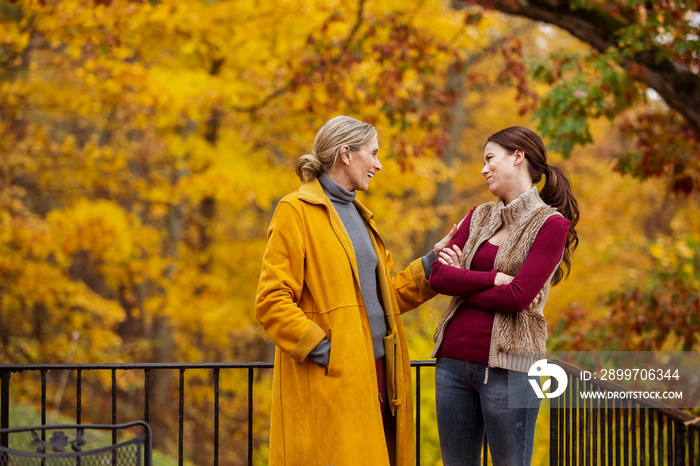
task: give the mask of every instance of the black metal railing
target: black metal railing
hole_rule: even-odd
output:
[[[190,370],[210,370],[212,377],[214,410],[213,433],[213,462],[215,466],[219,464],[220,402],[221,397],[219,385],[221,371],[232,370],[247,371],[247,400],[248,404],[247,423],[248,439],[247,458],[248,465],[253,465],[253,435],[254,403],[253,384],[255,376],[254,371],[273,368],[273,362],[245,362],[241,363],[145,363],[123,364],[78,364],[10,365],[0,366],[0,429],[12,425],[9,416],[11,377],[13,373],[39,372],[41,381],[40,411],[42,426],[47,422],[47,373],[55,371],[75,371],[76,398],[75,403],[75,413],[76,423],[82,423],[83,373],[87,371],[111,371],[111,418],[113,423],[117,423],[118,404],[117,389],[117,373],[125,371],[143,371],[144,402],[143,407],[143,420],[150,423],[151,417],[151,371],[171,370],[179,372],[178,391],[178,465],[184,465],[184,454],[185,436],[184,432],[185,406],[185,371]],[[420,426],[421,413],[420,398],[421,385],[420,372],[421,367],[435,367],[435,361],[412,361],[411,365],[416,369],[416,425]],[[416,427],[416,452],[417,464],[420,465],[420,441],[421,429]],[[7,438],[0,438],[0,445],[7,445]]]
[[[76,423],[82,423],[82,387],[83,373],[87,371],[111,371],[111,415],[112,423],[117,423],[118,404],[117,373],[125,371],[142,371],[144,396],[143,411],[143,421],[151,423],[151,371],[179,371],[178,392],[178,464],[184,465],[185,383],[184,375],[187,370],[203,369],[211,371],[214,406],[214,456],[212,464],[218,465],[219,461],[220,392],[219,385],[221,370],[232,370],[247,371],[248,429],[248,464],[253,465],[253,392],[254,370],[259,369],[272,369],[273,362],[245,362],[243,363],[151,363],[119,364],[82,364],[10,365],[0,366],[0,380],[3,384],[0,388],[0,428],[10,427],[11,423],[9,416],[11,375],[15,373],[32,372],[39,372],[41,381],[40,409],[42,426],[47,422],[47,374],[51,371],[74,371],[76,387],[75,414]],[[0,437],[0,445],[7,446],[7,437]]]
[[[697,449],[700,444],[700,425],[697,418],[681,410],[670,408],[653,400],[644,400],[589,398],[583,400],[577,396],[579,392],[625,392],[625,387],[605,381],[586,381],[579,379],[580,369],[560,361],[554,360],[556,364],[564,369],[568,376],[568,390],[558,398],[551,399],[550,422],[550,466],[568,465],[632,465],[666,465],[685,466],[700,465],[700,455]]]
[[[611,400],[589,400],[572,409],[565,393],[560,399],[552,399],[550,415],[550,465],[663,465],[700,465],[700,460],[696,450],[700,442],[700,423],[685,425],[694,418],[684,412],[650,402],[625,404]],[[143,372],[143,420],[151,422],[151,372],[168,370],[178,372],[178,464],[183,466],[185,459],[185,372],[189,370],[205,370],[211,372],[213,399],[213,465],[219,465],[220,427],[220,377],[222,371],[247,371],[247,463],[253,465],[254,443],[254,383],[256,370],[269,370],[274,366],[272,362],[246,362],[242,363],[174,363],[7,365],[0,367],[0,428],[10,427],[13,423],[9,415],[11,378],[13,373],[39,372],[41,381],[41,424],[47,424],[47,373],[55,371],[70,371],[75,373],[75,411],[76,423],[82,423],[83,373],[87,371],[109,371],[111,375],[111,423],[117,423],[118,405],[117,374],[128,371]],[[416,423],[416,463],[421,465],[421,368],[436,366],[434,361],[412,361],[411,366],[415,369]],[[556,361],[568,373],[570,386],[574,389],[607,390],[620,390],[612,384],[584,382],[578,379],[579,369]],[[484,447],[483,464],[488,465],[488,450]],[[7,445],[7,437],[0,437],[0,445]]]

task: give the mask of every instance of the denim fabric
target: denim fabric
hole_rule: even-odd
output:
[[[485,431],[487,438],[489,451],[494,466],[530,466],[533,451],[535,427],[540,402],[527,382],[527,374],[490,367],[486,378],[486,365],[462,360],[438,357],[436,365],[436,401],[438,430],[444,466],[476,466],[481,464],[482,446]]]

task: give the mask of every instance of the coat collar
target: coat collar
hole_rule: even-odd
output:
[[[330,199],[326,196],[318,179],[314,177],[314,179],[303,184],[299,189],[299,199],[314,204],[322,204],[327,205],[331,204]]]
[[[322,186],[317,178],[314,179],[303,184],[299,189],[299,199],[314,204],[320,204],[325,206],[330,209],[332,208],[332,204],[330,200],[323,190]],[[359,201],[356,198],[353,202],[359,212],[368,223],[373,226],[371,221],[375,215]]]

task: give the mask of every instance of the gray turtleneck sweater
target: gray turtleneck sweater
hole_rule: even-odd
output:
[[[368,228],[353,202],[356,196],[356,192],[347,190],[335,182],[327,174],[322,174],[318,179],[341,219],[352,243],[356,258],[360,283],[361,292],[371,331],[375,360],[383,357],[385,353],[383,339],[387,334],[387,325],[378,287],[377,274],[378,259],[371,242]],[[312,360],[327,367],[330,359],[330,342],[325,339],[308,354]],[[428,278],[431,265],[438,255],[432,251],[423,258],[422,262]]]

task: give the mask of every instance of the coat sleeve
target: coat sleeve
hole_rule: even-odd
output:
[[[272,340],[283,352],[290,354],[291,358],[299,362],[304,361],[309,353],[326,335],[322,328],[308,318],[298,305],[304,285],[305,254],[304,233],[304,226],[298,213],[292,205],[283,200],[276,209],[269,228],[267,245],[263,256],[262,269],[256,297],[256,317]]]
[[[435,296],[437,293],[430,289],[429,283],[426,277],[422,262],[422,258],[419,258],[410,263],[408,267],[396,275],[391,277],[391,281],[398,304],[400,313],[404,313],[417,307],[421,304]],[[386,262],[387,270],[391,271],[393,264],[391,255],[387,250],[386,255]]]

